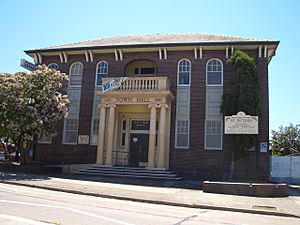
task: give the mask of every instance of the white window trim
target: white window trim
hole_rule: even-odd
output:
[[[70,74],[72,66],[77,63],[81,64],[82,68],[82,81],[83,79],[83,75],[84,67],[82,63],[77,61],[75,62],[74,62],[70,65],[69,70],[69,78],[68,87],[81,87],[82,86],[82,82],[81,80],[81,85],[70,85],[71,77],[71,72]]]
[[[179,60],[177,64],[177,86],[181,86],[182,87],[186,86],[187,87],[191,86],[191,77],[192,65],[190,60],[186,58],[183,58]],[[184,61],[182,60],[186,60],[188,61],[190,65],[189,78],[189,84],[179,84],[179,65],[181,61]]]
[[[79,118],[66,118],[64,121],[63,137],[63,140],[62,144],[67,145],[78,145],[78,138],[79,124]],[[65,131],[66,123],[66,119],[78,119],[77,135],[76,143],[70,143],[65,141]]]
[[[223,120],[221,119],[212,119],[206,118],[205,121],[204,139],[204,149],[208,151],[213,150],[217,150],[219,151],[223,149]],[[221,123],[221,148],[209,147],[207,147],[206,142],[207,125],[207,121],[220,121]]]
[[[100,118],[98,117],[92,117],[91,124],[91,129],[90,136],[91,136],[94,135],[93,130],[94,120],[97,119],[98,119],[100,123]],[[98,141],[97,142],[97,143],[92,143],[92,138],[90,137],[90,145],[93,146],[97,146],[98,144]],[[99,129],[97,134],[98,135],[99,135]],[[97,136],[97,141],[98,139],[98,138]]]
[[[102,60],[98,62],[96,66],[95,77],[95,87],[100,87],[103,85],[97,85],[97,78],[98,72],[97,74],[98,70],[98,66],[101,64],[99,63],[104,63],[102,62],[106,63],[107,67],[107,76],[108,74],[109,68],[109,64],[106,62],[108,61]]]
[[[188,141],[187,146],[178,146],[177,143],[177,134],[178,136],[177,129],[178,123],[176,122],[181,121],[183,120],[176,120],[175,123],[176,123],[175,128],[175,149],[190,149],[190,120],[185,120],[183,121],[188,121]]]
[[[223,63],[220,59],[216,58],[212,58],[208,60],[206,64],[206,82],[206,86],[219,86],[217,87],[223,86]],[[220,62],[221,64],[221,84],[209,84],[207,83],[208,81],[208,65],[210,61],[214,61],[212,60],[216,60]]]
[[[49,63],[47,67],[50,68],[51,65],[56,65],[59,70],[59,67],[57,63],[50,63],[50,65]]]

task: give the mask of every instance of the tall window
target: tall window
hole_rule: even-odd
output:
[[[68,115],[66,119],[65,117],[64,127],[63,140],[63,144],[77,144],[79,120],[80,105],[81,91],[79,88],[72,88],[68,89],[68,96],[70,103],[68,107]]]
[[[187,148],[189,145],[189,120],[183,121],[185,120],[177,120],[176,127],[176,134],[177,132],[176,139],[176,147],[179,148]]]
[[[48,65],[48,68],[51,69],[58,71],[59,69],[59,68],[58,64],[54,63],[52,63]]]
[[[207,62],[206,69],[206,102],[205,125],[205,150],[222,150],[223,132],[223,116],[220,111],[221,104],[222,100],[223,88],[223,66],[222,62],[218,59],[211,59]]]
[[[206,120],[206,148],[215,149],[222,149],[222,120]]]
[[[212,59],[208,61],[207,66],[207,85],[216,86],[222,86],[223,84],[223,69],[222,62],[218,59]]]
[[[100,110],[98,106],[101,102],[101,98],[100,97],[97,93],[100,91],[99,87],[95,87],[94,92],[93,109],[93,114],[91,123],[91,127],[90,144],[93,145],[97,145],[98,141],[99,124]]]
[[[81,86],[82,82],[83,70],[83,66],[80,62],[76,62],[74,63],[70,66],[70,70],[69,74],[70,76],[69,85],[72,86]]]
[[[189,86],[191,81],[191,64],[189,60],[187,59],[183,59],[179,61],[178,65],[178,69],[177,84],[180,86]]]
[[[187,59],[181,59],[178,63],[177,79],[177,83],[176,106],[176,116],[175,139],[175,148],[180,149],[189,149],[190,143],[189,144],[190,122],[190,95],[191,73],[191,62]]]
[[[75,118],[67,118],[65,119],[64,128],[64,138],[63,142],[66,144],[77,144],[78,132],[78,125],[79,119]]]
[[[97,64],[96,73],[96,86],[98,86],[102,85],[102,78],[107,77],[108,73],[108,63],[104,61],[102,61]]]

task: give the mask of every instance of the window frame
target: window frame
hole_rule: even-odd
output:
[[[207,150],[216,150],[220,151],[223,150],[223,120],[221,119],[205,119],[205,123],[204,138],[204,149]],[[219,121],[221,124],[221,130],[220,134],[217,134],[221,136],[221,146],[220,148],[214,147],[208,147],[207,144],[207,121]]]
[[[65,118],[64,123],[63,136],[63,140],[62,144],[67,145],[76,145],[78,144],[78,140],[79,126],[79,118]],[[73,130],[66,130],[67,122],[68,119],[77,120],[77,135],[76,142],[66,142],[66,131],[72,131],[76,132]]]
[[[69,79],[68,86],[71,87],[81,87],[82,85],[83,75],[84,67],[82,63],[77,61],[75,62],[74,62],[70,65],[69,70]],[[73,75],[71,73],[72,67],[76,64],[80,64],[82,67],[82,72],[81,77],[82,77],[80,85],[71,85],[71,79]],[[78,76],[77,74],[76,76]]]
[[[223,66],[223,62],[218,58],[212,58],[208,60],[206,64],[206,86],[223,86],[223,70],[224,72]],[[221,63],[221,84],[208,84],[208,72],[212,72],[213,71],[208,71],[208,65],[211,61],[215,60]],[[217,72],[219,72],[218,70]]]
[[[175,131],[175,149],[189,149],[190,147],[190,120],[176,120]],[[177,132],[178,124],[179,121],[183,121],[188,122],[188,126],[187,127],[188,132],[186,133],[180,133]],[[182,134],[186,134],[188,135],[187,142],[187,146],[178,146],[178,137],[177,139],[178,133],[179,135]]]
[[[97,84],[98,78],[97,80],[98,75],[102,74],[106,74],[104,73],[98,73],[98,69],[100,64],[103,63],[105,63],[107,67],[107,71],[106,76],[108,76],[109,66],[110,65],[106,62],[108,61],[102,60],[98,62],[96,66],[95,79],[95,87],[100,87],[103,85],[99,85]]]
[[[179,60],[177,64],[177,86],[184,86],[188,87],[191,86],[191,75],[192,67],[191,62],[190,60],[186,58],[183,58]],[[182,61],[188,61],[189,63],[189,84],[180,84],[179,81],[180,69],[179,71],[180,66],[179,66]]]
[[[50,65],[49,63],[47,67],[50,69],[52,69],[54,68],[50,68],[50,66],[55,65],[56,65],[57,69],[54,69],[54,70],[58,71],[59,69],[59,67],[57,63],[50,63]]]
[[[155,67],[150,67],[150,66],[148,67],[135,67],[134,70],[134,75],[137,76],[156,76],[157,74],[157,67],[153,66]],[[141,71],[144,69],[154,69],[153,73],[146,73]],[[137,74],[136,72],[137,69]]]
[[[92,117],[91,126],[91,130],[90,137],[91,135],[90,140],[90,145],[93,146],[97,146],[98,144],[99,126],[100,128],[100,118],[98,117]],[[94,121],[97,120],[98,120],[98,132],[96,132],[98,133],[94,132],[94,128],[96,127]],[[93,143],[93,139],[92,135],[97,135],[97,136],[96,140],[97,139],[96,143]]]

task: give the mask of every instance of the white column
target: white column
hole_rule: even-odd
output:
[[[229,54],[228,51],[228,46],[226,46],[226,59],[227,59]]]
[[[103,157],[105,138],[104,140],[105,134],[105,124],[106,110],[106,106],[105,104],[101,104],[99,105],[100,109],[100,113],[99,126],[98,138],[97,151],[97,156],[96,163],[102,165],[103,165]]]
[[[112,161],[113,143],[114,130],[115,116],[115,111],[116,105],[112,104],[113,105],[109,105],[109,115],[108,120],[107,137],[107,141],[106,156],[106,160],[105,165],[108,166],[112,166]]]
[[[151,104],[148,106],[151,110],[150,115],[150,125],[149,138],[148,155],[148,164],[147,168],[154,168],[155,166],[155,153],[156,135],[156,109],[157,105],[155,104]]]
[[[166,122],[167,118],[166,114],[166,110],[168,107],[168,105],[166,104],[160,104],[160,109],[161,107],[160,113],[159,132],[159,141],[158,156],[159,154],[158,161],[158,165],[157,167],[161,169],[165,169],[165,150],[166,144],[165,146],[166,140],[165,141],[166,135]]]
[[[168,169],[169,169],[170,152],[170,132],[171,116],[171,105],[169,105],[169,107],[167,109],[167,121],[166,119],[167,123],[166,128],[167,128],[166,133],[166,142],[165,147],[166,145],[165,150],[166,148],[165,153],[165,168]]]
[[[201,46],[199,49],[199,58],[202,59],[203,55],[203,50]]]

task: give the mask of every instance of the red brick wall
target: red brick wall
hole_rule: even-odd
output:
[[[68,63],[64,64],[59,63],[59,57],[48,57],[43,59],[45,64],[56,62],[59,66],[61,71],[68,74],[69,66],[76,61],[80,61],[84,66],[84,72],[82,84],[79,130],[79,134],[90,135],[93,103],[93,97],[95,78],[96,64],[103,59],[109,63],[109,76],[116,77],[123,75],[127,64],[134,60],[147,59],[156,62],[159,76],[168,76],[170,80],[172,93],[176,97],[177,62],[182,58],[188,58],[191,62],[192,67],[190,109],[190,150],[174,149],[176,99],[172,102],[172,114],[170,152],[170,168],[186,176],[203,179],[220,179],[227,178],[230,169],[232,144],[229,135],[223,135],[223,151],[204,150],[205,99],[206,91],[205,87],[206,79],[206,64],[209,59],[214,58],[218,58],[223,61],[224,81],[224,92],[228,91],[230,80],[235,79],[234,68],[226,64],[225,51],[204,51],[202,59],[195,59],[193,51],[179,52],[168,52],[168,60],[158,60],[158,52],[148,53],[124,53],[124,61],[115,61],[113,54],[108,54],[94,55],[94,62],[85,62],[84,55],[68,57]],[[34,159],[48,163],[87,163],[94,163],[96,158],[96,146],[84,145],[62,145],[63,121],[57,127],[58,134],[53,140],[53,144],[49,145],[43,144],[39,144]],[[237,179],[252,179],[267,180],[269,175],[269,153],[251,152],[249,160],[237,162],[235,174]],[[268,142],[269,133],[268,94],[268,62],[266,58],[258,58],[256,50],[248,53],[257,61],[260,79],[261,97],[261,113],[259,126],[260,140]]]

